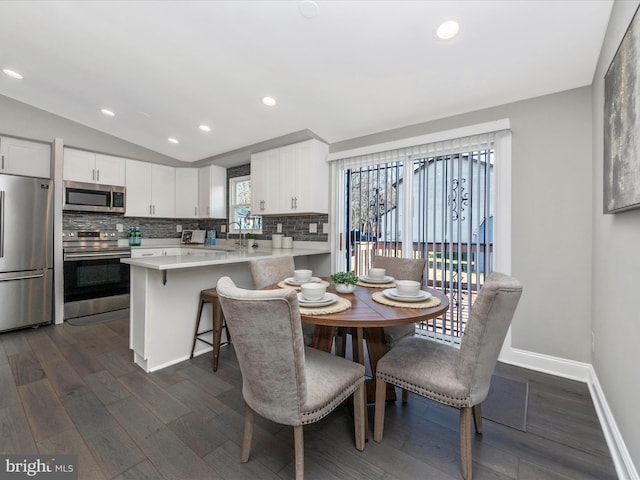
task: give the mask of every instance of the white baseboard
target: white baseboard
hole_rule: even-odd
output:
[[[627,449],[608,404],[592,365],[588,364],[513,348],[503,348],[499,360],[505,363],[511,364],[537,371],[587,383],[594,406],[618,476],[622,480],[640,480],[639,476]]]

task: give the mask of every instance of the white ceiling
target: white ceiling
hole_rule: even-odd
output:
[[[0,1],[0,67],[19,71],[25,78],[21,81],[0,74],[1,94],[183,161],[200,160],[305,129],[331,143],[443,117],[591,84],[613,0],[557,1],[317,1],[318,15],[310,19],[304,16],[314,1],[6,1]],[[449,43],[436,39],[433,32],[440,20],[455,18],[462,24],[462,34]],[[266,94],[277,98],[278,106],[269,109],[258,101]],[[117,114],[110,119],[99,112],[105,106]],[[213,127],[208,134],[196,128],[203,122]],[[178,146],[167,142],[169,136],[179,139]]]

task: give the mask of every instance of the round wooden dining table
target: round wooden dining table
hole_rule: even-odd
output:
[[[410,306],[390,306],[376,302],[372,297],[374,292],[383,290],[389,287],[368,287],[357,285],[353,294],[337,293],[334,285],[328,285],[327,291],[349,300],[352,306],[342,312],[327,314],[314,314],[313,309],[307,308],[301,310],[301,322],[315,325],[312,347],[328,352],[332,351],[334,340],[338,331],[349,332],[353,335],[353,360],[365,365],[365,347],[368,354],[372,376],[374,380],[378,360],[388,351],[384,334],[384,327],[416,323],[433,319],[445,313],[449,307],[448,297],[438,289],[422,288],[439,299],[441,304],[428,308],[414,308]],[[367,398],[373,402],[375,382],[367,382]],[[387,393],[387,400],[395,399],[395,392],[391,386]],[[345,353],[341,346],[336,345],[336,354]],[[265,288],[278,288],[277,283]]]
[[[316,325],[311,347],[330,352],[339,327],[349,329],[354,338],[353,347],[353,359],[364,365],[365,361],[365,354],[364,350],[366,346],[373,378],[375,378],[376,366],[378,361],[388,350],[384,335],[384,328],[399,325],[412,324],[433,319],[445,313],[449,307],[447,296],[437,289],[422,288],[440,300],[440,305],[428,308],[412,308],[409,304],[405,307],[385,305],[377,302],[372,298],[372,293],[386,289],[356,285],[355,291],[351,294],[344,294],[336,292],[335,287],[331,284],[326,291],[347,299],[351,302],[351,307],[341,312],[329,314],[314,314],[309,312],[313,309],[305,309],[301,314],[301,322]],[[368,398],[373,392],[372,388],[368,388]],[[393,394],[393,389],[388,396]]]

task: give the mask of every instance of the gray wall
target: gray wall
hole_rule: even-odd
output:
[[[593,280],[591,301],[592,307],[592,326],[595,336],[595,350],[592,363],[628,450],[637,469],[640,469],[640,434],[637,405],[640,394],[640,317],[638,306],[638,274],[640,270],[640,209],[613,215],[603,215],[603,135],[604,75],[639,3],[634,2],[615,2],[593,84],[593,202],[592,206],[593,228]]]
[[[331,150],[336,151],[506,118],[510,119],[512,134],[512,273],[523,281],[524,291],[512,328],[512,347],[590,364],[590,341],[591,319],[589,298],[591,291],[591,160],[591,88],[584,87],[563,92],[382,133],[332,145]]]
[[[0,133],[7,135],[52,143],[55,137],[64,139],[64,145],[124,157],[175,166],[191,166],[190,162],[182,162],[153,151],[125,141],[77,123],[17,101],[0,94]]]

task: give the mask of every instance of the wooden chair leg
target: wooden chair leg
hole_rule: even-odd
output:
[[[472,463],[471,440],[471,423],[472,407],[462,407],[460,410],[460,444],[461,466],[462,475],[465,480],[472,480]]]
[[[363,382],[353,394],[354,410],[355,445],[357,450],[362,451],[364,450],[365,442],[365,426],[366,404],[366,390],[365,383]]]
[[[409,391],[405,389],[402,389],[402,403],[405,404],[408,402],[408,397]]]
[[[217,372],[220,350],[222,329],[223,327],[223,314],[220,302],[218,301],[214,301],[212,306],[213,338],[213,371]]]
[[[386,393],[386,382],[380,378],[376,378],[375,395],[375,403],[374,426],[374,440],[377,442],[381,442],[383,437],[385,411]]]
[[[296,480],[304,480],[304,448],[303,425],[293,426],[294,432],[294,440],[295,462],[295,476]]]
[[[245,405],[244,430],[242,445],[241,458],[241,463],[246,463],[249,458],[252,440],[253,429],[254,419],[254,413],[252,409],[247,405]]]
[[[473,415],[474,425],[476,433],[481,434],[482,432],[482,415],[481,404],[477,404],[472,407],[473,411]]]

